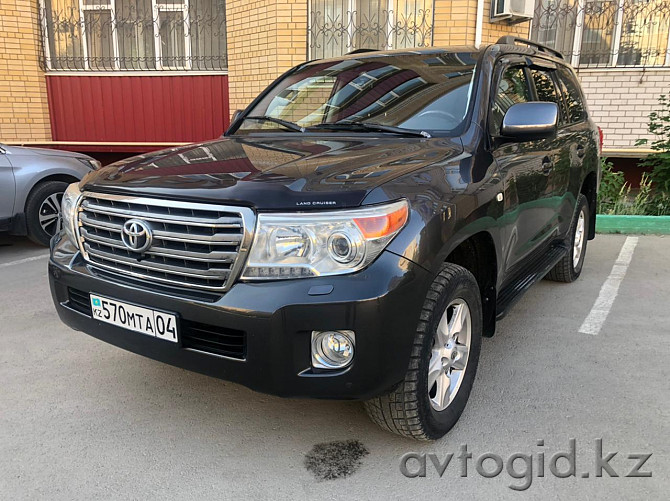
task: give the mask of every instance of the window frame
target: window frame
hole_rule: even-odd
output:
[[[49,24],[52,8],[48,9],[46,0],[39,0],[40,20],[44,53],[43,62],[45,70],[54,74],[71,73],[125,73],[150,72],[154,73],[164,71],[174,74],[180,71],[187,71],[191,74],[197,73],[210,74],[228,74],[227,58],[222,58],[226,66],[219,69],[194,69],[191,29],[191,0],[151,0],[151,34],[154,43],[145,45],[153,48],[153,56],[147,56],[147,68],[122,68],[123,59],[119,41],[122,35],[117,26],[116,14],[119,0],[99,0],[92,4],[87,4],[85,0],[72,0],[71,5],[79,15],[78,26],[79,26],[78,43],[83,61],[80,67],[68,68],[57,67],[60,55],[51,53]],[[97,69],[92,63],[90,54],[92,49],[87,36],[92,28],[87,28],[86,17],[87,12],[109,12],[111,19],[110,25],[111,39],[111,63],[108,68],[103,64],[99,64]],[[183,58],[184,64],[164,62],[163,51],[163,39],[160,34],[160,14],[166,12],[180,12],[183,17],[184,30],[183,37],[179,37],[178,41],[183,49],[183,56],[174,56],[178,60]],[[138,44],[144,43],[141,39]]]

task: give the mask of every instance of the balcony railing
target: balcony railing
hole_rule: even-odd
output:
[[[561,51],[575,67],[620,67],[624,66],[649,67],[670,66],[670,0],[537,0],[535,14],[532,24],[532,38]]]
[[[40,0],[40,24],[42,29],[44,48],[43,66],[51,71],[87,71],[178,70],[219,71],[227,69],[226,24],[225,0]]]
[[[339,56],[356,49],[386,49],[431,46],[433,31],[433,0],[307,0],[309,4],[309,20],[308,37],[310,58],[319,58]]]

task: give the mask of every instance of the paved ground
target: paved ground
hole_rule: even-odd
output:
[[[133,498],[228,499],[239,497],[349,499],[414,498],[513,498],[521,495],[507,486],[524,484],[525,480],[512,478],[504,469],[496,478],[484,478],[475,470],[475,460],[487,451],[507,460],[512,453],[533,454],[532,483],[523,496],[550,498],[666,499],[670,483],[670,369],[670,238],[641,236],[609,317],[598,336],[579,334],[580,326],[590,311],[626,237],[605,235],[590,243],[582,279],[571,285],[543,282],[535,286],[500,325],[496,337],[484,340],[480,369],[470,402],[458,426],[440,442],[419,444],[378,431],[357,403],[278,399],[251,392],[243,387],[176,369],[114,348],[59,324],[47,288],[46,259],[24,260],[46,253],[23,240],[0,238],[0,495],[4,499],[38,498],[65,499]],[[359,457],[360,467],[348,478],[318,481],[305,467],[305,457],[317,443],[356,439],[345,447],[331,446],[329,453]],[[461,463],[455,456],[441,478],[428,458],[425,478],[405,478],[400,471],[400,459],[407,452],[434,454],[442,464],[451,452],[457,454],[462,443],[473,453],[466,478],[460,478]],[[576,439],[576,477],[556,478],[550,472],[548,461],[554,452],[569,451],[570,438]],[[602,438],[604,453],[619,451],[610,462],[620,478],[595,478],[595,439]],[[625,478],[635,461],[626,456],[635,453],[653,454],[641,470],[652,472],[652,478]],[[545,477],[538,478],[538,461],[545,452]],[[497,466],[490,458],[483,464],[489,472]],[[407,464],[413,473],[420,467],[415,459]],[[525,467],[521,459],[513,470],[523,474]],[[563,472],[569,467],[564,458],[558,463]]]

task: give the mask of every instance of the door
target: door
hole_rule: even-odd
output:
[[[13,171],[11,164],[2,146],[0,144],[0,222],[5,219],[11,218],[14,214],[15,188],[15,183]]]
[[[544,102],[553,102],[559,106],[559,119],[557,136],[538,141],[538,146],[544,153],[545,168],[542,173],[547,177],[547,184],[543,198],[549,226],[546,230],[555,235],[562,234],[570,226],[571,213],[567,220],[567,228],[562,208],[566,201],[571,173],[574,166],[573,159],[574,155],[571,151],[571,146],[574,140],[572,132],[566,129],[565,112],[562,98],[557,86],[556,67],[554,63],[546,61],[530,67],[530,73],[534,89],[534,100]]]
[[[552,155],[547,150],[547,145],[542,141],[509,142],[501,138],[501,128],[504,115],[511,106],[517,103],[532,101],[534,96],[530,81],[529,69],[523,58],[516,58],[502,64],[495,73],[493,100],[490,107],[488,128],[491,139],[492,153],[497,163],[503,184],[503,215],[501,221],[501,233],[503,237],[505,262],[504,271],[508,277],[521,267],[525,259],[548,243],[555,232],[552,222],[553,213],[548,208],[551,193],[548,173],[553,167]]]
[[[597,145],[594,138],[594,132],[588,118],[584,99],[574,73],[566,67],[560,65],[556,71],[556,81],[564,101],[563,123],[559,124],[559,135],[564,141],[566,164],[569,164],[569,173],[560,179],[564,184],[564,196],[561,206],[561,234],[567,234],[575,209],[575,198],[581,189],[582,175],[588,169],[589,165],[596,165],[599,161],[597,157]]]

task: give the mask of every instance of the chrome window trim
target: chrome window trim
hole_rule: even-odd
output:
[[[237,282],[246,263],[253,239],[257,216],[250,207],[213,204],[209,203],[191,202],[127,195],[117,195],[88,191],[83,191],[77,202],[75,231],[77,239],[77,246],[84,259],[90,266],[102,268],[116,273],[122,276],[127,276],[189,289],[225,293]],[[83,211],[82,203],[88,197],[133,204],[142,204],[151,206],[235,213],[239,214],[242,220],[242,237],[239,247],[239,251],[223,287],[209,287],[187,283],[182,281],[165,279],[130,271],[124,271],[114,267],[98,263],[91,260],[86,250],[81,232],[82,224],[79,217]]]

